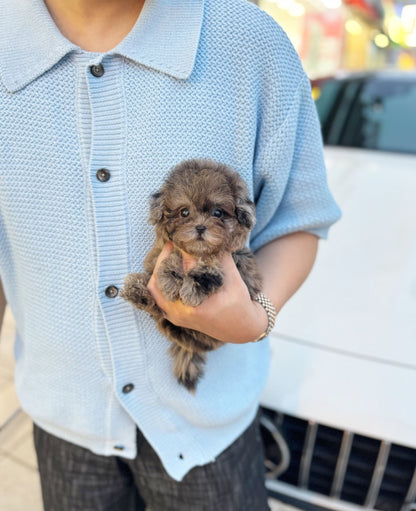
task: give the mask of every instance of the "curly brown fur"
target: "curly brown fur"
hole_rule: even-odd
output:
[[[198,306],[209,296],[218,291],[223,284],[224,276],[220,261],[221,256],[226,252],[232,253],[236,265],[253,299],[261,288],[261,278],[252,253],[245,245],[250,231],[255,224],[255,210],[253,202],[249,199],[246,184],[237,173],[225,165],[208,160],[194,160],[183,161],[173,169],[158,192],[152,195],[149,220],[155,226],[156,238],[154,245],[144,261],[145,273],[131,274],[126,277],[121,296],[139,309],[144,310],[152,315],[160,329],[173,343],[169,351],[174,361],[173,370],[178,382],[191,391],[195,391],[197,383],[203,374],[206,352],[217,348],[224,343],[200,332],[176,326],[166,319],[146,287],[165,242],[172,241],[175,250],[161,263],[157,276],[159,289],[170,302],[179,299],[186,305]],[[197,264],[189,272],[184,271],[181,250],[197,258]]]

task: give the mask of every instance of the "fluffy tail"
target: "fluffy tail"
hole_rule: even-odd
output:
[[[188,391],[194,393],[198,382],[204,372],[203,367],[207,358],[204,353],[199,353],[185,349],[177,344],[173,343],[172,344],[169,349],[170,354],[172,357],[174,362],[173,371],[178,382],[186,387]]]

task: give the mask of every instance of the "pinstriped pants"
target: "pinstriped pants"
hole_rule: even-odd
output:
[[[35,450],[37,454],[45,511],[145,511],[239,511],[269,511],[264,483],[263,453],[258,420],[257,418],[239,438],[212,463],[192,469],[181,482],[174,481],[165,471],[157,455],[139,431],[137,435],[138,455],[133,461],[114,456],[99,456],[88,450],[55,437],[34,425]]]

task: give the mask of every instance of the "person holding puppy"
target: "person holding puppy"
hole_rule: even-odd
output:
[[[154,511],[262,511],[268,509],[257,415],[260,393],[266,379],[270,352],[267,339],[253,343],[270,331],[274,317],[265,309],[273,307],[277,313],[305,280],[315,260],[318,241],[341,215],[327,187],[319,126],[307,78],[295,52],[281,28],[256,6],[242,0],[0,0],[0,134],[0,274],[4,295],[16,319],[16,387],[23,409],[32,417],[45,511],[150,509]],[[158,287],[157,269],[173,248],[168,242],[159,255],[148,289],[171,324],[198,331],[224,342],[223,346],[207,355],[205,372],[193,394],[177,383],[172,373],[167,341],[146,313],[135,310],[119,296],[125,275],[140,270],[153,241],[153,230],[147,221],[149,196],[158,189],[169,171],[179,162],[191,158],[209,158],[239,171],[256,206],[256,223],[249,241],[263,276],[264,303],[252,300],[230,253],[223,254],[224,286],[196,307],[165,299]],[[184,255],[185,272],[195,264],[194,258]]]

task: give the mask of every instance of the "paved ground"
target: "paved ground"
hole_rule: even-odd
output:
[[[13,354],[14,323],[11,314],[7,311],[0,339],[0,511],[43,511],[36,459],[32,438],[32,423],[26,414],[19,409],[19,404],[15,393],[13,381]],[[295,511],[284,505],[277,501],[270,501],[272,511]]]

